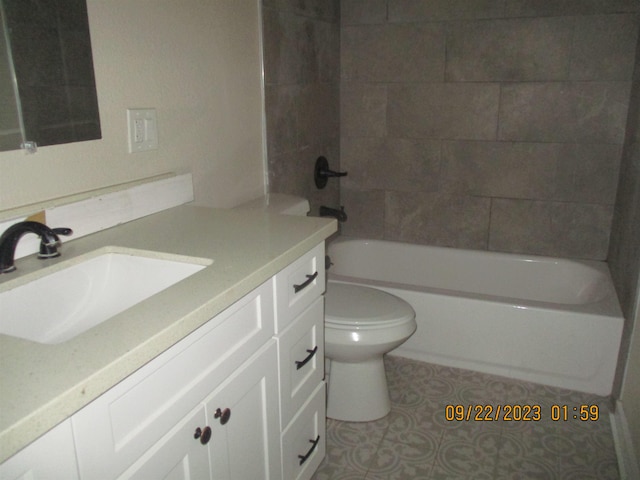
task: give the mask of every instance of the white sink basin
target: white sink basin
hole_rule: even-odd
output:
[[[56,344],[66,341],[135,305],[204,268],[211,261],[194,258],[191,262],[149,257],[129,252],[110,251],[91,255],[79,263],[73,260],[67,268],[59,269],[51,267],[52,272],[10,289],[0,292],[0,333],[46,344]]]

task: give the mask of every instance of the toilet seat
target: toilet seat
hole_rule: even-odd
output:
[[[329,282],[327,288],[327,293],[325,297],[325,325],[331,328],[358,329],[369,329],[386,328],[414,320],[415,314],[414,310],[404,301],[395,296],[380,290],[358,285]]]

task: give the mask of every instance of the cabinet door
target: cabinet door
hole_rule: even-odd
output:
[[[9,459],[0,466],[0,479],[5,480],[57,480],[61,479],[70,480],[75,480],[79,479],[70,419],[57,426]]]
[[[212,432],[209,448],[213,480],[275,480],[280,478],[280,445],[277,376],[277,358],[275,342],[272,341],[244,364],[206,400],[207,419]]]
[[[273,320],[273,292],[271,282],[266,282],[172,347],[112,388],[72,417],[80,475],[84,479],[115,479],[149,450],[197,405],[219,386],[272,337],[274,331]]]
[[[201,432],[206,428],[206,419],[204,407],[200,405],[188,415],[122,475],[117,479],[122,480],[147,480],[151,479],[166,480],[205,480],[210,479],[210,471],[208,449],[201,441],[203,437]]]

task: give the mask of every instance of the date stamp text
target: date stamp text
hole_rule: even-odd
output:
[[[461,422],[514,421],[538,421],[549,419],[553,421],[597,421],[599,417],[599,405],[571,405],[555,404],[544,407],[538,404],[493,404],[447,404],[445,408],[445,420]]]

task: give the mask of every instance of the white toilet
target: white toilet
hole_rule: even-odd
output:
[[[328,360],[328,386],[327,417],[339,420],[359,422],[375,420],[386,416],[391,409],[383,360],[383,355],[402,344],[414,333],[417,327],[413,308],[405,301],[391,294],[375,288],[328,281],[325,299],[325,354]],[[238,208],[256,208],[271,209],[283,214],[305,215],[309,210],[309,203],[304,199],[287,195],[271,194],[266,197],[245,204]]]
[[[386,416],[391,409],[383,360],[383,355],[402,344],[414,333],[417,327],[413,308],[405,301],[395,296],[377,289],[357,285],[336,283],[329,280],[325,298],[325,355],[330,361],[329,386],[327,412],[329,418],[348,421],[370,421]]]

